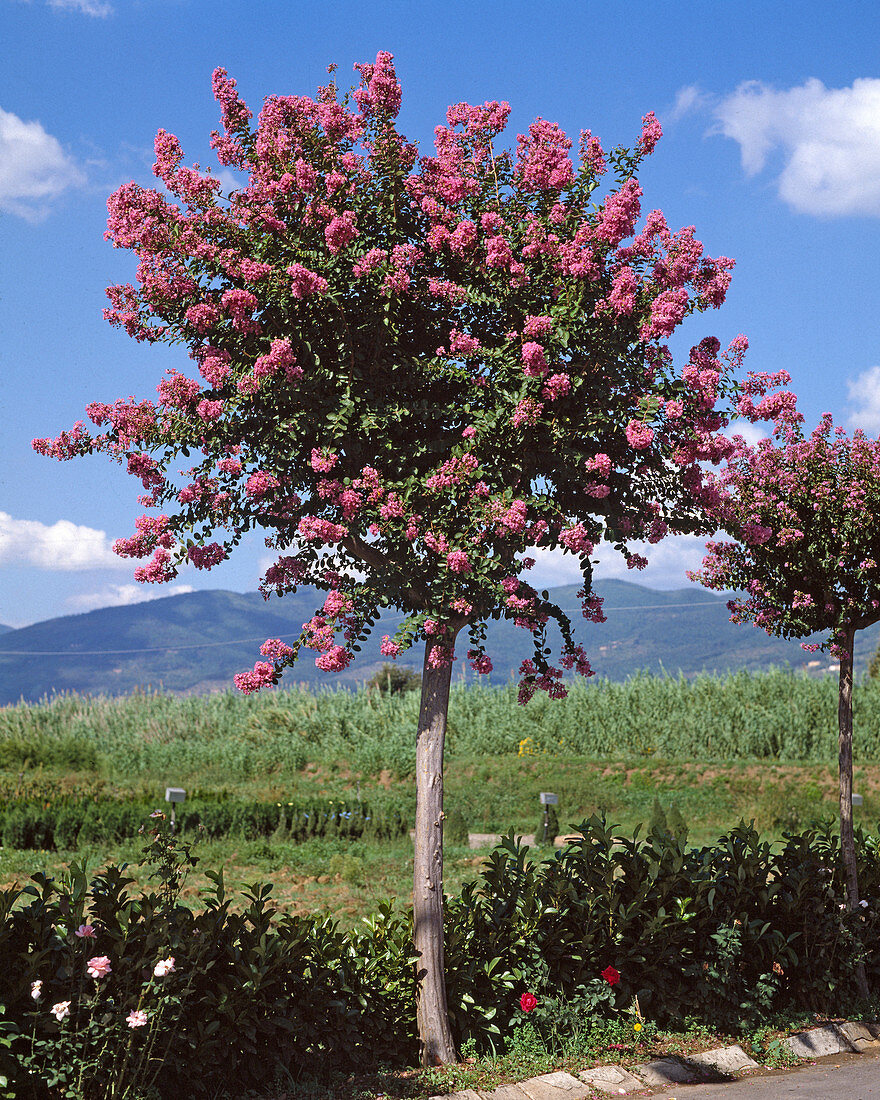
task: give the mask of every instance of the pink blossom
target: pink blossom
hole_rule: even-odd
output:
[[[590,459],[585,462],[585,470],[596,473],[600,478],[606,478],[610,475],[612,464],[608,455],[600,452]]]
[[[609,196],[599,214],[593,234],[596,238],[607,242],[613,247],[619,244],[621,240],[631,235],[640,212],[640,201],[642,190],[636,179],[630,178],[616,191]]]
[[[313,448],[311,452],[310,460],[310,464],[313,470],[324,473],[329,472],[335,466],[338,461],[338,455],[331,452],[323,451]]]
[[[603,175],[607,170],[607,162],[599,139],[593,136],[589,130],[582,130],[580,137],[579,148],[582,163],[590,168],[593,175],[597,177]]]
[[[509,270],[515,261],[509,244],[504,237],[498,235],[486,239],[486,262],[488,267]]]
[[[218,323],[220,314],[216,306],[208,303],[202,303],[189,307],[186,311],[186,320],[200,333],[206,332]]]
[[[222,401],[213,401],[204,399],[198,403],[196,410],[198,416],[203,420],[207,422],[214,422],[222,416],[223,408]]]
[[[353,273],[356,278],[362,278],[381,265],[387,257],[388,254],[386,250],[379,248],[373,248],[358,258],[353,267]]]
[[[43,981],[38,979],[31,983],[30,997],[35,1001],[41,1000],[42,996],[42,991]]]
[[[177,575],[177,571],[173,564],[168,550],[163,547],[158,547],[153,553],[151,560],[145,565],[134,570],[134,579],[140,583],[165,583],[171,581]]]
[[[303,516],[299,521],[297,528],[298,533],[307,541],[316,541],[331,544],[340,542],[348,533],[348,528],[314,516]]]
[[[51,1013],[55,1016],[57,1021],[60,1022],[70,1015],[71,1000],[67,1000],[55,1004],[50,1008]]]
[[[100,979],[108,975],[112,970],[109,958],[106,956],[97,956],[87,960],[87,972],[93,979]]]
[[[400,108],[402,91],[394,70],[393,55],[385,51],[380,51],[377,55],[375,64],[356,64],[354,69],[360,73],[361,85],[354,91],[354,97],[363,115],[368,117],[375,114],[390,118],[396,117]]]
[[[145,1026],[148,1022],[148,1017],[147,1013],[141,1010],[135,1009],[130,1012],[126,1019],[127,1026],[132,1029],[136,1029]]]
[[[89,923],[83,923],[75,930],[74,935],[78,938],[96,938],[96,932],[94,926]]]
[[[215,388],[219,388],[230,373],[231,357],[229,353],[206,345],[193,354],[198,363],[200,372],[209,384]]]
[[[523,329],[523,335],[531,337],[543,337],[551,334],[553,330],[553,322],[552,317],[545,315],[528,316]]]
[[[475,650],[469,650],[468,655],[472,669],[479,674],[484,675],[491,673],[493,670],[493,664],[491,659],[488,655],[482,654]]]
[[[447,667],[454,663],[455,657],[454,650],[447,646],[435,643],[431,647],[429,652],[427,661],[428,667],[436,669]]]
[[[577,524],[560,532],[559,539],[560,543],[568,549],[585,556],[592,554],[594,546],[585,527],[581,524]]]
[[[643,117],[643,126],[642,133],[639,140],[639,150],[644,154],[651,154],[662,136],[662,128],[659,122],[656,118],[654,112],[650,112]]]
[[[196,545],[188,547],[187,556],[197,569],[210,569],[227,558],[227,550],[221,545],[214,542],[202,546]]]
[[[636,307],[636,294],[639,285],[635,274],[631,267],[625,266],[620,269],[615,277],[613,287],[608,299],[609,304],[618,316],[627,316],[633,313]]]
[[[743,536],[750,545],[763,545],[770,539],[773,533],[772,528],[753,522],[748,522],[743,527]]]
[[[654,432],[651,427],[639,421],[631,420],[627,425],[625,432],[627,440],[634,449],[641,450],[648,448],[654,440]]]
[[[656,337],[662,337],[670,335],[681,322],[686,314],[689,301],[688,292],[684,287],[672,290],[667,290],[658,295],[651,304],[650,319],[640,330],[640,338],[646,341]]]
[[[336,255],[360,234],[356,226],[356,219],[353,211],[345,211],[344,213],[333,218],[325,228],[324,234],[328,249],[332,255]]]
[[[270,684],[274,684],[277,680],[277,673],[274,665],[264,662],[256,662],[253,671],[237,674],[233,677],[236,687],[244,694],[251,694]]]
[[[259,500],[266,497],[280,485],[279,479],[269,472],[260,470],[255,472],[249,476],[245,484],[245,493],[252,499]]]
[[[153,972],[155,977],[163,978],[175,970],[175,957],[170,957],[156,962]]]
[[[225,291],[221,298],[221,306],[232,319],[235,326],[243,331],[251,331],[249,324],[251,316],[257,305],[257,299],[251,292],[238,288],[232,288]]]
[[[559,191],[572,183],[574,175],[572,163],[567,151],[571,148],[571,142],[557,124],[538,119],[529,126],[528,135],[518,135],[517,162],[515,173],[524,188],[545,191]]]
[[[166,372],[168,377],[162,380],[157,388],[162,405],[178,408],[184,410],[189,409],[195,402],[201,389],[198,383],[187,378],[172,368]]]
[[[286,269],[288,274],[291,278],[291,288],[293,297],[299,299],[308,297],[312,295],[326,293],[328,286],[327,280],[298,263],[294,263]]]
[[[347,651],[343,646],[335,645],[328,650],[317,657],[315,661],[316,666],[324,671],[343,671],[353,659],[353,655]]]
[[[446,559],[448,568],[454,573],[463,574],[471,572],[471,565],[467,555],[462,551],[453,551],[447,555]]]
[[[273,375],[282,370],[289,381],[293,381],[302,377],[302,369],[296,363],[296,359],[289,341],[285,339],[273,339],[268,353],[257,358],[253,368],[253,375],[258,378]]]
[[[529,397],[520,401],[515,408],[514,413],[511,419],[514,427],[518,428],[524,426],[529,426],[537,423],[543,411],[543,404],[533,398]]]
[[[544,347],[535,342],[527,342],[523,345],[521,353],[525,376],[538,378],[542,377],[548,372],[549,368],[545,355]]]
[[[564,374],[554,374],[547,378],[541,392],[542,396],[549,401],[554,401],[561,397],[566,395],[571,389],[571,380],[569,376]]]
[[[395,658],[399,656],[402,651],[402,647],[390,639],[389,634],[383,636],[380,648],[380,653],[384,656]]]

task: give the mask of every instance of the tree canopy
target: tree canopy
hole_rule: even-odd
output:
[[[357,66],[361,83],[343,96],[332,79],[315,97],[269,96],[255,122],[224,69],[213,74],[223,125],[211,140],[221,166],[241,181],[229,194],[210,170],[184,166],[180,142],[162,129],[155,138],[157,190],[126,183],[109,200],[108,239],[138,256],[137,283],[111,287],[107,319],[137,340],[183,344],[196,371],[169,370],[158,386],[158,400],[97,401],[86,409],[97,435],[78,425],[55,440],[35,440],[36,447],[59,458],[103,450],[142,480],[149,509],[116,553],[149,559],[134,575],[143,582],[169,582],[185,562],[207,570],[226,558],[247,530],[262,527],[277,558],[262,580],[266,596],[309,583],[329,594],[293,647],[271,639],[254,670],[237,678],[243,691],[273,682],[304,646],[316,650],[319,668],[345,668],[381,605],[395,605],[410,616],[382,651],[393,658],[420,638],[431,640],[433,661],[451,660],[451,636],[466,623],[470,632],[469,655],[477,672],[491,669],[481,625],[488,616],[506,616],[535,635],[535,656],[522,667],[522,699],[541,688],[562,695],[562,669],[549,664],[544,625],[553,618],[563,630],[562,666],[590,675],[589,659],[571,637],[569,619],[522,578],[532,564],[529,547],[578,555],[583,573],[583,614],[601,620],[601,602],[591,590],[591,553],[603,538],[642,568],[628,542],[701,529],[702,462],[724,454],[720,406],[746,345],[740,337],[722,357],[717,339],[705,339],[677,373],[665,341],[688,314],[722,304],[733,261],[707,257],[691,226],[672,233],[657,209],[640,226],[642,191],[634,173],[661,136],[658,121],[647,114],[635,151],[605,149],[585,130],[573,162],[571,140],[554,124],[538,118],[510,151],[495,146],[510,113],[508,103],[455,104],[435,132],[435,153],[422,156],[395,126],[402,94],[389,53],[379,53],[374,64]],[[175,474],[182,458],[192,461],[182,482]]]

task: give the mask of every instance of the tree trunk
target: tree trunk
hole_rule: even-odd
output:
[[[448,1017],[445,980],[443,906],[443,757],[452,666],[430,667],[430,657],[436,643],[430,640],[426,643],[416,754],[416,803],[413,904],[414,916],[414,946],[418,957],[417,1018],[422,1066],[446,1064],[457,1060]],[[451,644],[447,634],[443,642]]]
[[[853,775],[852,738],[853,731],[852,708],[854,627],[847,626],[843,642],[843,652],[840,659],[838,719],[839,723],[839,796],[841,853],[845,880],[847,909],[851,912],[859,906],[859,896],[857,867],[854,838],[852,804]],[[869,994],[864,963],[860,960],[856,966],[856,978],[860,997],[867,999]]]

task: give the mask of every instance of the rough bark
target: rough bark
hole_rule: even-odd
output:
[[[852,740],[853,732],[852,706],[854,627],[849,626],[842,642],[843,653],[840,658],[838,720],[839,724],[839,797],[841,853],[846,891],[846,903],[849,911],[856,910],[859,902],[858,877],[854,837],[852,804],[853,774]],[[860,996],[867,999],[869,994],[864,963],[860,960],[856,966],[856,978]]]
[[[416,754],[416,805],[413,902],[414,918],[414,946],[420,960],[416,963],[419,977],[417,997],[417,1018],[422,1064],[426,1066],[451,1063],[457,1059],[448,1018],[445,980],[443,906],[443,757],[452,666],[434,668],[429,665],[433,641],[426,644]]]

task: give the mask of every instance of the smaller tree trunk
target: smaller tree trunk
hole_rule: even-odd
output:
[[[841,852],[845,880],[847,909],[851,912],[859,906],[859,892],[852,809],[853,775],[852,740],[853,732],[852,705],[853,673],[854,627],[848,625],[843,642],[843,652],[840,659],[838,719],[839,723],[839,797]],[[867,1000],[869,993],[864,963],[860,960],[856,966],[856,978],[860,996]]]
[[[416,804],[413,907],[414,915],[414,948],[420,959],[416,964],[419,976],[417,996],[417,1018],[422,1065],[449,1064],[457,1059],[449,1023],[445,982],[443,904],[443,758],[452,666],[432,667],[430,659],[434,644],[430,639],[426,645],[416,755]]]

